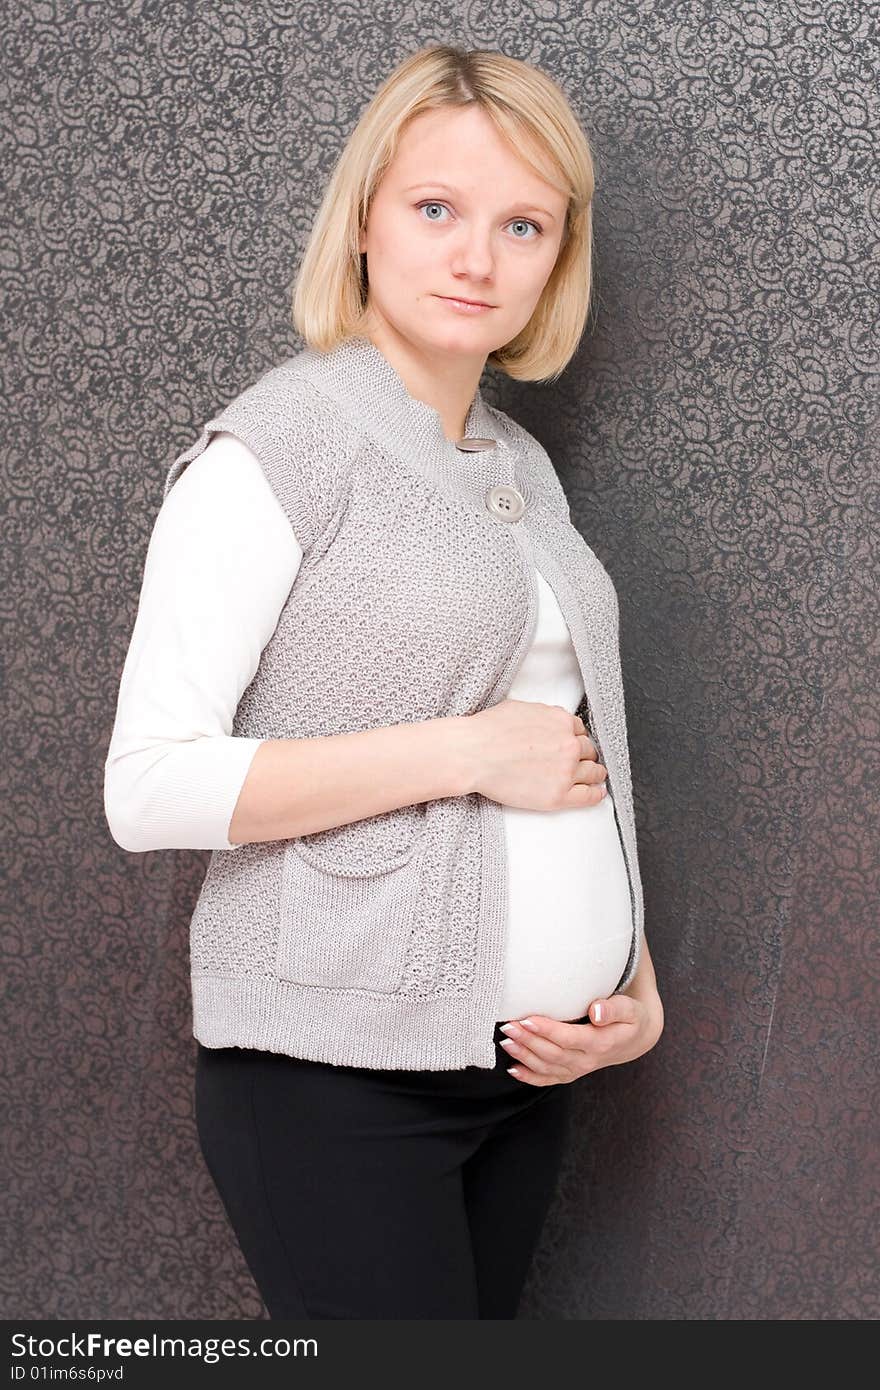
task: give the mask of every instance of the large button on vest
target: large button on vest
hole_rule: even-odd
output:
[[[460,451],[475,452],[497,447],[497,440],[490,438],[472,436],[464,436],[456,441],[456,446]]]
[[[490,488],[486,494],[485,501],[487,509],[499,519],[508,522],[516,522],[521,518],[525,510],[525,499],[512,485],[500,484]]]

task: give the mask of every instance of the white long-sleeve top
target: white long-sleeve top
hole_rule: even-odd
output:
[[[112,835],[121,848],[136,852],[173,848],[235,850],[227,830],[260,739],[232,735],[233,718],[293,586],[303,552],[253,452],[234,435],[220,431],[177,480],[158,512],[148,547],[136,619],[121,677],[115,721],[104,769],[104,809]],[[497,1017],[507,1019],[538,1013],[562,1019],[582,1018],[592,1001],[612,993],[626,966],[632,934],[631,901],[611,792],[598,805],[551,812],[502,807],[508,858],[508,914],[503,995]],[[558,704],[574,712],[585,691],[570,636],[552,589],[538,573],[539,613],[533,640],[508,693],[510,698]]]

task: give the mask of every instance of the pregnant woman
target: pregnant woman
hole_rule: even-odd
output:
[[[538,69],[500,54],[435,46],[410,56],[377,91],[343,150],[325,193],[294,287],[294,323],[307,345],[240,392],[171,464],[152,536],[105,769],[105,812],[115,840],[128,851],[181,848],[213,850],[190,926],[196,1117],[202,1153],[271,1318],[513,1318],[555,1186],[568,1125],[571,1083],[597,1069],[639,1058],[658,1042],[664,1017],[644,930],[613,581],[576,528],[550,458],[532,434],[483,399],[479,386],[486,362],[520,381],[559,376],[582,336],[590,297],[592,165],[588,143],[562,92]]]

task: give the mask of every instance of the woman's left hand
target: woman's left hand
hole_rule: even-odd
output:
[[[663,1030],[663,1008],[658,993],[646,1000],[622,993],[592,1002],[589,1011],[590,1022],[577,1023],[562,1021],[532,1013],[527,1020],[511,1021],[502,1027],[509,1040],[501,1044],[515,1063],[509,1071],[514,1078],[530,1085],[541,1086],[570,1082],[598,1069],[635,1060],[654,1047]]]

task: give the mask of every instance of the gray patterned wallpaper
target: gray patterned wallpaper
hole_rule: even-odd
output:
[[[487,378],[486,395],[529,427],[552,452],[578,524],[618,584],[647,927],[668,1019],[659,1047],[638,1062],[582,1080],[562,1181],[529,1281],[521,1315],[535,1319],[866,1319],[880,1315],[877,1269],[878,857],[878,369],[877,12],[866,3],[614,3],[345,5],[115,2],[28,6],[11,13],[4,32],[3,130],[4,442],[5,813],[3,1134],[6,1242],[0,1272],[3,1317],[261,1317],[262,1307],[196,1145],[186,926],[207,858],[192,852],[128,855],[113,844],[102,815],[102,768],[145,555],[167,465],[214,409],[299,345],[288,320],[288,290],[327,174],[369,95],[397,59],[433,40],[499,49],[542,66],[566,89],[595,145],[596,318],[575,362],[552,389]]]

